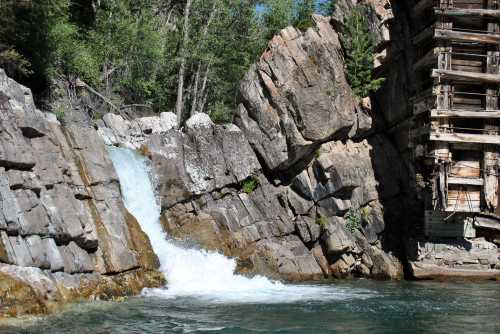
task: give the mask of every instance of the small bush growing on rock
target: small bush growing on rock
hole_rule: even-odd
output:
[[[251,176],[242,182],[242,189],[245,193],[249,194],[253,192],[257,189],[260,184],[260,182],[258,178],[254,176]]]
[[[224,124],[231,123],[233,115],[233,112],[228,106],[221,102],[217,102],[214,106],[209,115],[213,122],[217,124]]]
[[[328,219],[326,217],[322,216],[318,216],[315,223],[319,225],[321,229],[325,229],[328,224]]]
[[[361,227],[362,219],[362,210],[357,209],[359,210],[350,209],[348,213],[345,215],[346,227],[351,233],[353,233]]]
[[[346,18],[343,30],[340,36],[342,45],[345,51],[347,74],[348,81],[355,95],[360,99],[369,96],[370,93],[379,89],[385,80],[384,78],[373,79],[375,44],[373,34],[370,32],[367,20],[369,13],[368,7],[364,5],[358,5],[352,9],[349,16]]]
[[[60,123],[64,123],[65,117],[65,112],[62,108],[57,110],[56,110],[55,114],[57,119]]]

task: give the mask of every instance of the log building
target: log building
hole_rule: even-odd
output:
[[[483,230],[499,230],[500,214],[498,177],[500,137],[499,132],[500,109],[499,104],[500,68],[500,0],[420,0],[414,6],[411,14],[415,29],[412,42],[417,53],[413,67],[416,79],[416,93],[411,99],[413,113],[410,132],[410,146],[416,174],[417,188],[425,204],[425,216],[422,231],[425,237],[479,237]]]

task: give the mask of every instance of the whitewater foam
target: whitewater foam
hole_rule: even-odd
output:
[[[160,260],[160,270],[165,273],[168,281],[168,287],[160,289],[145,289],[144,294],[148,296],[155,296],[167,298],[174,298],[180,296],[191,296],[217,302],[245,302],[276,303],[293,302],[301,300],[339,300],[353,298],[363,298],[370,295],[369,291],[348,292],[340,290],[330,286],[317,286],[285,285],[279,282],[273,281],[261,276],[250,278],[235,274],[236,261],[221,254],[192,248],[185,248],[178,245],[165,234],[160,223],[160,208],[156,201],[152,184],[150,178],[147,160],[132,150],[110,147],[109,152],[119,178],[124,202],[130,213],[135,216],[144,232],[149,236],[153,250]]]

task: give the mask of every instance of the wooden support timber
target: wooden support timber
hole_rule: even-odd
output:
[[[409,140],[415,162],[415,172],[427,181],[429,196],[425,203],[427,213],[425,230],[427,236],[457,237],[475,237],[475,231],[470,219],[478,213],[495,212],[499,209],[500,199],[499,171],[500,163],[500,16],[499,0],[420,0],[413,8],[414,32],[412,41],[416,48],[420,48],[419,56],[413,64],[415,75],[415,96],[410,100],[413,111]],[[457,227],[449,224],[447,219],[456,213],[461,216],[463,225]]]
[[[500,136],[496,135],[471,134],[467,133],[449,133],[431,132],[430,137],[430,141],[437,141],[455,143],[472,143],[485,144],[500,145]]]
[[[456,8],[446,9],[434,8],[435,15],[447,16],[452,17],[472,17],[496,19],[500,19],[500,10],[486,9],[474,9]]]
[[[460,110],[456,109],[448,110],[444,110],[433,109],[431,112],[431,118],[442,118],[446,117],[453,118],[465,118],[476,119],[474,118],[483,119],[500,119],[500,110],[482,111],[478,111]]]
[[[432,77],[447,80],[477,82],[493,84],[500,84],[500,75],[498,74],[481,73],[461,71],[434,69],[432,73]]]
[[[443,29],[435,29],[434,34],[435,39],[440,40],[448,40],[458,42],[465,42],[480,43],[487,44],[500,45],[500,34],[493,34],[472,32],[462,31],[458,31]]]

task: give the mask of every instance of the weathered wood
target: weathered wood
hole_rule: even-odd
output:
[[[480,162],[477,160],[461,160],[459,161],[454,161],[452,166],[450,172],[451,177],[462,178],[481,178],[480,167]]]
[[[494,135],[473,134],[457,133],[446,133],[432,132],[430,135],[430,141],[440,141],[454,143],[452,142],[465,143],[474,143],[485,144],[500,145],[500,136]]]
[[[500,75],[498,74],[477,73],[473,72],[457,71],[444,70],[438,69],[434,69],[432,73],[432,77],[447,80],[466,81],[487,83],[494,84],[500,84]]]
[[[442,29],[435,29],[434,37],[439,40],[447,40],[459,42],[470,42],[487,44],[500,45],[500,34],[477,33],[471,32],[457,31]],[[417,44],[414,40],[414,44]]]
[[[444,117],[457,118],[468,118],[491,119],[500,119],[500,110],[482,111],[462,110],[456,109],[448,110],[444,110],[432,109],[431,112],[431,117],[436,118]]]
[[[481,186],[485,185],[484,184],[484,180],[480,178],[465,178],[453,177],[449,177],[448,180],[448,184],[461,185]]]
[[[411,274],[416,279],[436,279],[440,280],[451,279],[463,279],[486,280],[491,280],[500,279],[500,270],[481,270],[459,269],[452,268],[419,262],[410,262]]]
[[[463,186],[462,189],[448,189],[448,206],[445,211],[454,212],[480,212],[481,196],[481,191],[477,187],[471,186]]]
[[[482,228],[500,231],[500,220],[494,218],[478,216],[474,218],[474,226],[477,228]]]
[[[452,17],[472,17],[487,18],[500,19],[500,10],[486,9],[478,9],[454,8],[446,9],[434,8],[434,13],[437,15]]]
[[[497,173],[498,159],[498,155],[497,148],[493,145],[486,145],[484,151],[483,167],[484,169],[483,175],[484,181],[484,196],[486,207],[491,211],[495,211],[497,207],[498,203],[498,178]],[[485,129],[489,135],[493,135],[497,134],[499,129],[497,125],[485,123]]]

